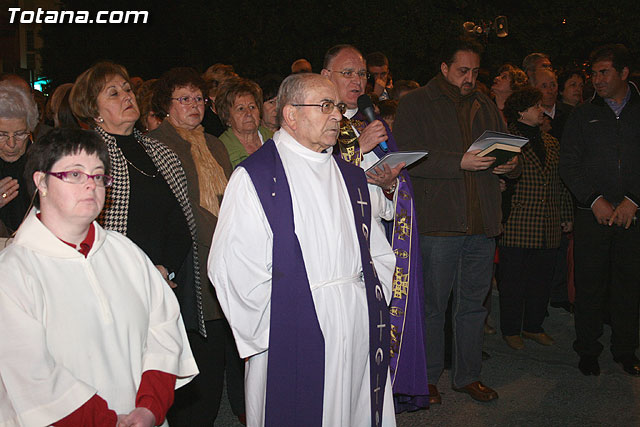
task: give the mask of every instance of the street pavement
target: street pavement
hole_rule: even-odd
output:
[[[484,348],[492,357],[483,363],[482,382],[498,391],[499,399],[488,403],[475,402],[468,395],[452,391],[449,371],[445,371],[437,384],[442,396],[442,405],[435,405],[430,409],[397,415],[397,427],[436,426],[512,426],[516,427],[535,426],[547,427],[564,426],[619,426],[623,427],[640,426],[640,378],[634,378],[627,374],[614,362],[609,351],[610,329],[606,326],[601,341],[606,348],[600,357],[601,375],[588,377],[581,374],[577,367],[578,357],[571,347],[575,337],[573,316],[564,310],[550,307],[549,314],[544,324],[546,332],[556,340],[554,346],[546,347],[525,339],[525,349],[517,351],[508,347],[499,332],[495,335],[486,335]],[[224,395],[215,427],[232,427],[241,426],[231,412],[227,399]],[[494,290],[492,319],[499,325],[498,295]]]

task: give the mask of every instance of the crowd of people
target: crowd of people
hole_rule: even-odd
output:
[[[436,76],[423,86],[412,80],[393,81],[389,60],[381,51],[364,55],[352,44],[330,47],[317,74],[307,59],[293,61],[290,76],[267,75],[255,81],[239,76],[230,65],[214,64],[202,73],[187,67],[174,68],[148,81],[130,76],[123,65],[101,61],[54,90],[44,106],[24,80],[13,74],[0,75],[0,237],[11,237],[0,252],[0,342],[0,425],[113,426],[214,425],[225,384],[232,411],[244,425],[395,426],[395,414],[442,403],[439,380],[444,369],[451,369],[451,388],[483,403],[499,397],[481,378],[484,333],[494,333],[489,304],[495,282],[499,295],[500,333],[512,351],[526,351],[525,339],[546,346],[555,344],[543,325],[549,304],[574,312],[579,372],[598,376],[603,324],[611,325],[611,355],[629,375],[639,376],[640,230],[636,217],[640,196],[640,92],[631,79],[632,54],[621,44],[604,45],[591,52],[589,73],[577,68],[555,69],[546,53],[530,53],[518,64],[503,64],[486,85],[480,81],[482,45],[465,36],[446,44]],[[469,147],[486,131],[507,133],[529,141],[503,162]],[[396,151],[426,151],[428,156],[414,164],[379,162]],[[375,112],[370,115],[362,97],[372,100]]]

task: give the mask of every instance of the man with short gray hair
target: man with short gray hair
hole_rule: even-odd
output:
[[[365,175],[362,170],[334,157],[332,153],[338,134],[341,116],[335,85],[317,74],[297,74],[286,77],[279,90],[277,106],[281,129],[257,151],[239,165],[230,179],[221,208],[208,263],[210,277],[235,338],[240,356],[248,359],[245,378],[247,426],[396,426],[389,373],[389,318],[388,307],[395,257],[380,228],[371,224],[371,208]]]

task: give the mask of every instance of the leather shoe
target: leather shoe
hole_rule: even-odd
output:
[[[442,399],[440,394],[436,386],[437,385],[429,384],[428,383],[429,400],[429,404],[432,405],[436,404],[440,404],[442,403]]]
[[[580,370],[584,375],[588,376],[592,374],[596,376],[600,375],[600,369],[597,357],[589,355],[582,355],[580,359],[578,366]]]
[[[509,347],[515,350],[521,350],[525,347],[524,344],[522,337],[519,335],[513,335],[509,336],[503,336],[503,338]]]
[[[623,370],[629,374],[633,376],[640,376],[640,360],[634,355],[630,356],[618,358],[614,358],[614,361],[622,365]]]
[[[525,338],[530,339],[540,344],[545,346],[549,346],[553,345],[554,341],[553,338],[544,332],[536,333],[532,333],[524,331],[522,331],[522,336]]]
[[[474,400],[482,402],[488,402],[497,399],[498,395],[496,391],[486,386],[479,381],[475,381],[461,388],[454,388],[454,391],[459,392],[466,393],[470,395]]]

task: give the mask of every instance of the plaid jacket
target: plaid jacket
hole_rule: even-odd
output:
[[[561,236],[561,223],[573,221],[572,201],[570,194],[560,179],[558,170],[559,158],[559,144],[557,139],[542,131],[542,138],[546,152],[546,163],[544,168],[529,143],[522,148],[522,158],[523,168],[522,173],[515,186],[515,191],[511,200],[511,211],[508,219],[504,226],[504,232],[500,239],[500,245],[512,247],[545,249],[559,247]],[[509,125],[509,132],[517,135],[521,134],[515,125]]]

